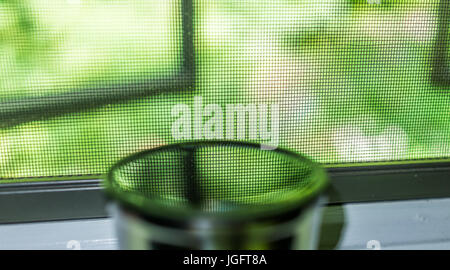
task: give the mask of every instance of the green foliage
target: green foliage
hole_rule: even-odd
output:
[[[281,107],[281,146],[304,153],[321,162],[331,163],[448,157],[450,152],[450,90],[432,85],[429,80],[436,27],[438,1],[400,0],[382,0],[382,5],[369,5],[366,0],[236,1],[195,1],[196,87],[115,105],[111,105],[47,120],[26,123],[16,127],[0,130],[0,178],[93,174],[103,173],[117,160],[134,152],[174,142],[170,132],[173,119],[170,113],[173,106],[180,103],[191,104],[195,95],[201,95],[206,103],[279,103]],[[178,1],[158,0],[143,0],[131,5],[129,1],[81,1],[78,6],[64,0],[0,1],[0,101],[21,97],[48,95],[120,83],[127,83],[174,74],[179,71],[181,44],[179,15],[173,8]],[[243,163],[251,168],[257,165]]]

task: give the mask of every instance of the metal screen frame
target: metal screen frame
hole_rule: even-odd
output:
[[[442,160],[441,162],[406,164],[348,167],[328,168],[328,172],[331,182],[331,187],[329,191],[329,205],[336,205],[348,203],[439,198],[450,197],[450,160]],[[107,200],[102,189],[103,176],[99,176],[63,178],[47,178],[37,182],[23,182],[4,184],[0,185],[0,223],[11,223],[44,221],[108,217],[106,209]]]

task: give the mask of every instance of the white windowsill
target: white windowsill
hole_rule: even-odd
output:
[[[343,225],[340,239],[337,248],[342,249],[366,249],[367,241],[374,240],[379,242],[382,249],[450,249],[450,199],[435,199],[431,200],[423,200],[388,202],[349,204],[343,206],[345,221],[337,220],[334,214],[337,210],[336,206],[329,207],[324,222],[339,222]],[[111,218],[99,219],[81,220],[0,225],[0,249],[70,249],[78,247],[82,249],[117,249],[117,242]]]

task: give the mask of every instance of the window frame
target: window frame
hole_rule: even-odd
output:
[[[328,205],[337,205],[350,203],[439,198],[450,197],[450,159],[431,162],[414,162],[394,164],[367,165],[363,166],[336,167],[328,166],[327,170],[330,179],[331,185],[328,191]],[[12,223],[95,218],[108,217],[107,208],[108,200],[103,191],[102,183],[104,176],[99,175],[84,177],[57,177],[41,179],[41,181],[29,182],[25,179],[0,185],[0,223]]]
[[[0,102],[0,128],[8,128],[25,123],[33,121],[46,119],[83,110],[93,109],[99,107],[111,104],[122,103],[135,98],[150,96],[165,92],[176,91],[193,88],[195,76],[195,61],[193,30],[193,0],[180,0],[181,4],[181,26],[182,54],[183,60],[179,72],[171,76],[146,80],[136,83],[119,84],[114,86],[89,88],[82,91],[71,92],[40,97],[31,97],[8,100],[4,102]]]
[[[440,0],[439,4],[438,19],[438,29],[436,38],[434,48],[432,63],[432,67],[431,80],[436,86],[447,87],[450,85],[450,71],[449,42],[449,35],[450,13],[450,2],[446,0]]]

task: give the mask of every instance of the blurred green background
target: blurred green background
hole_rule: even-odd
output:
[[[170,112],[174,105],[182,103],[192,104],[194,96],[202,96],[205,104],[254,103],[280,103],[280,147],[303,153],[319,162],[333,164],[348,164],[362,162],[450,158],[450,87],[436,86],[429,79],[438,28],[438,0],[382,0],[379,5],[362,0],[281,0],[277,1],[267,0],[194,0],[195,87],[168,92],[82,111],[0,129],[0,178],[12,178],[101,174],[119,159],[137,151],[175,142],[171,134],[173,119]],[[183,61],[181,26],[181,0],[1,0],[0,5],[0,104],[13,99],[45,96],[72,91],[83,94],[83,89],[95,86],[101,87],[177,74]]]

